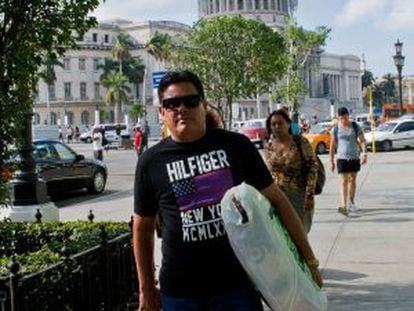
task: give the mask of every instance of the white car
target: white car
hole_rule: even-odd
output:
[[[367,147],[371,149],[373,136],[377,147],[385,151],[389,151],[395,148],[414,147],[414,120],[393,120],[382,124],[376,128],[374,132],[365,133],[365,139],[367,143]]]
[[[101,126],[105,131],[105,137],[111,145],[112,144],[120,143],[121,139],[117,134],[116,136],[116,124],[102,124]],[[92,143],[92,130],[90,130],[80,135],[80,141],[88,143]],[[121,128],[121,132],[120,136],[123,138],[128,138],[130,137],[130,133],[127,129],[125,124],[121,124],[120,126]]]

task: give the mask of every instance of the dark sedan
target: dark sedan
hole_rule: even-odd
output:
[[[49,140],[39,140],[34,142],[35,149],[33,154],[36,164],[36,171],[39,175],[47,184],[48,193],[51,195],[62,192],[85,188],[91,193],[95,194],[102,193],[105,188],[107,177],[107,170],[106,166],[103,162],[91,159],[86,159],[84,155],[78,154],[65,144],[57,141]],[[16,156],[15,162],[19,163],[19,156]]]

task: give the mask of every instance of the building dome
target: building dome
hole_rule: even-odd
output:
[[[297,0],[198,0],[199,16],[201,19],[216,16],[240,15],[248,18],[259,19],[271,27],[277,29],[282,29],[284,22],[284,18],[293,15],[297,5]]]

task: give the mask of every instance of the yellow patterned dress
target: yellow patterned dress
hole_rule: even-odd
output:
[[[287,196],[292,204],[303,223],[306,232],[310,231],[313,215],[313,206],[309,209],[305,209],[304,203],[306,196],[314,196],[315,187],[316,183],[318,166],[315,154],[306,138],[300,136],[300,145],[302,149],[302,154],[299,150],[292,136],[290,143],[284,145],[276,143],[271,139],[265,144],[264,154],[265,160],[274,180],[281,189]]]

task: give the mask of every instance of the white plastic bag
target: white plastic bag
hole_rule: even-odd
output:
[[[222,200],[222,217],[232,247],[240,262],[258,290],[259,290],[269,306],[274,311],[283,311],[298,310],[302,311],[327,310],[327,299],[325,294],[313,281],[310,272],[298,253],[286,230],[274,213],[269,202],[259,191],[244,183],[228,190]]]

